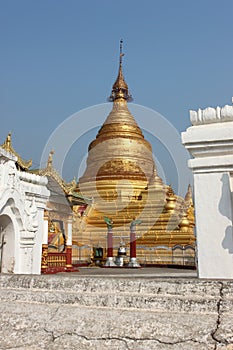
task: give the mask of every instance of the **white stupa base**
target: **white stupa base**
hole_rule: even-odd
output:
[[[116,265],[113,259],[115,258],[112,257],[108,257],[106,261],[104,266],[107,267],[116,267]]]
[[[137,262],[137,258],[130,258],[130,260],[127,266],[128,267],[133,267],[133,268],[137,267],[141,267],[139,263]]]

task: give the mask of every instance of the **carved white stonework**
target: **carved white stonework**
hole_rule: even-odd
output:
[[[190,115],[193,126],[188,128],[182,135],[183,144],[193,157],[188,164],[192,170],[194,175],[194,187],[196,222],[197,243],[198,261],[198,274],[200,278],[233,278],[233,179],[233,106],[226,106],[222,108],[218,107],[216,109],[210,108],[196,112],[191,111]]]
[[[46,186],[48,178],[37,175],[20,171],[16,167],[17,158],[15,156],[1,148],[0,149],[0,251],[2,259],[0,259],[0,272],[27,273],[40,273],[41,265],[41,249],[43,237],[44,221],[44,212],[49,196],[49,192]]]
[[[199,125],[212,123],[216,123],[233,121],[233,106],[227,105],[223,106],[225,107],[219,107],[219,106],[215,108],[209,107],[202,110],[203,109],[199,109],[196,111],[190,110],[190,120],[192,125]]]

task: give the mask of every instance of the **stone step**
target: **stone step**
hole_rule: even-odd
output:
[[[205,312],[207,313],[216,312],[216,306],[221,294],[233,287],[231,283],[224,282],[224,287],[222,282],[218,281],[203,281],[195,279],[172,279],[168,280],[139,277],[131,279],[116,277],[116,278],[75,276],[69,277],[58,275],[29,276],[7,275],[0,276],[0,301],[4,301],[11,300],[23,302],[33,302],[53,304],[53,303],[66,304],[73,304],[90,307],[127,308],[158,310],[165,312],[168,310],[176,310],[179,312]],[[228,291],[227,304],[232,303],[233,297]]]
[[[107,292],[98,293],[88,292],[81,293],[77,292],[76,293],[64,291],[60,291],[32,290],[6,289],[1,291],[0,298],[1,302],[6,301],[30,303],[57,304],[73,304],[88,307],[99,307],[123,309],[135,309],[166,312],[169,310],[176,310],[175,312],[217,313],[216,306],[218,301],[218,297],[208,297],[204,298],[195,296],[195,297],[189,295],[185,297],[161,295],[159,296],[151,294],[141,294],[117,293],[117,291],[111,293]]]

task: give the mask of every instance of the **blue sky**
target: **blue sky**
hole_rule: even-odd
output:
[[[12,131],[14,146],[23,157],[33,159],[35,167],[39,165],[44,145],[55,128],[70,115],[84,108],[106,102],[106,98],[110,95],[112,85],[116,77],[118,67],[119,39],[124,38],[124,75],[136,103],[156,110],[169,120],[179,132],[183,131],[190,125],[188,110],[226,104],[230,104],[233,93],[233,47],[232,43],[233,25],[233,0],[217,0],[168,0],[122,1],[102,0],[98,1],[60,0],[0,0],[0,113],[1,117],[0,142],[4,141],[8,131]],[[80,152],[87,148],[90,139],[96,135],[94,131],[83,138],[79,148]],[[71,166],[66,176],[72,178],[74,170]],[[78,150],[71,154],[78,159]]]

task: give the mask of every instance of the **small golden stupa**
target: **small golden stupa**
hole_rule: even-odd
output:
[[[137,256],[140,263],[145,262],[153,264],[166,264],[179,263],[179,256],[187,256],[187,265],[192,260],[194,265],[194,211],[190,186],[185,199],[175,195],[171,187],[164,184],[158,175],[153,158],[151,145],[144,137],[142,132],[128,108],[127,102],[132,99],[123,75],[122,66],[122,40],[120,46],[120,58],[118,75],[112,89],[110,99],[113,103],[113,108],[98,133],[95,140],[89,145],[86,169],[78,184],[76,191],[86,197],[93,198],[92,208],[84,219],[85,225],[76,230],[74,226],[73,234],[79,242],[85,245],[100,246],[106,249],[106,238],[107,232],[104,217],[110,217],[113,222],[113,235],[115,252],[117,255],[117,248],[122,240],[128,245],[129,239],[130,222],[136,218],[140,219],[142,223],[137,229]]]

